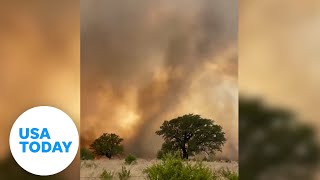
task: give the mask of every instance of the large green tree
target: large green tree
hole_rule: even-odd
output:
[[[224,133],[221,126],[214,124],[214,120],[202,118],[200,115],[189,114],[173,119],[169,121],[164,121],[160,128],[160,130],[156,131],[156,134],[161,136],[164,138],[164,142],[160,151],[160,153],[164,153],[176,151],[180,151],[183,159],[188,159],[189,155],[194,155],[200,152],[213,153],[216,151],[221,151],[222,147],[226,140]]]
[[[241,173],[241,179],[249,180],[264,179],[288,179],[292,180],[309,179],[314,179],[314,175],[318,172],[320,159],[320,148],[317,136],[316,130],[310,126],[305,124],[292,112],[277,106],[270,106],[260,99],[256,99],[240,96],[239,101],[239,138],[240,142],[239,147],[241,151],[240,156],[240,165],[239,170]]]
[[[107,133],[105,133],[97,139],[90,145],[90,149],[92,149],[94,154],[96,155],[105,156],[109,158],[110,158],[115,155],[120,154],[123,152],[123,147],[120,143],[124,140],[117,135],[112,133],[111,134]]]

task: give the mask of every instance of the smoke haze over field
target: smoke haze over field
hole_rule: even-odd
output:
[[[117,133],[125,139],[125,149],[130,152],[142,157],[153,157],[160,148],[162,140],[154,134],[164,120],[168,120],[187,113],[195,113],[214,120],[218,124],[222,125],[228,139],[222,155],[232,159],[238,159],[238,110],[237,105],[238,100],[237,71],[238,67],[237,54],[237,1],[224,2],[215,0],[187,1],[120,1],[97,1],[81,0],[81,145],[85,147],[104,132],[110,132]]]

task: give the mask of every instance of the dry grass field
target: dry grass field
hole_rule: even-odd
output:
[[[81,162],[80,179],[84,180],[91,179],[100,179],[99,177],[103,170],[110,171],[116,173],[121,171],[122,166],[125,166],[131,173],[131,178],[129,179],[146,179],[146,177],[144,173],[143,172],[144,169],[150,166],[155,163],[157,163],[160,161],[155,159],[151,160],[139,159],[134,164],[130,165],[126,165],[124,161],[124,159],[112,159],[110,160],[106,158],[101,158],[103,159],[93,160],[82,160]],[[238,162],[233,161],[231,162],[220,162],[216,161],[214,162],[203,162],[204,165],[208,167],[214,171],[218,171],[222,169],[229,169],[229,170],[234,172],[238,172]],[[191,163],[195,163],[195,161],[191,161]],[[114,178],[117,178],[116,174]]]

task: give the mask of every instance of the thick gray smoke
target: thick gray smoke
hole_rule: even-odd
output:
[[[86,146],[103,132],[113,132],[124,136],[127,150],[140,156],[153,157],[161,144],[161,139],[154,134],[164,120],[168,120],[182,114],[191,113],[198,113],[214,120],[218,123],[226,126],[225,130],[231,144],[227,146],[232,153],[230,157],[237,158],[237,134],[230,129],[237,128],[237,97],[233,97],[233,92],[237,91],[236,81],[237,77],[237,58],[235,49],[237,40],[237,1],[227,1],[210,0],[188,1],[97,1],[81,0],[81,128],[82,146]],[[222,113],[214,112],[221,103],[223,104]],[[231,93],[218,93],[223,89]],[[207,93],[210,88],[212,94]]]

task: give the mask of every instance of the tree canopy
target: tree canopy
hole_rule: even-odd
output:
[[[94,154],[96,155],[105,156],[109,158],[110,158],[115,155],[120,154],[123,152],[123,147],[120,143],[124,140],[117,135],[112,133],[111,134],[107,133],[105,133],[97,139],[90,145],[90,149],[92,149]]]
[[[203,118],[200,115],[188,114],[183,116],[173,119],[169,121],[164,121],[160,128],[160,130],[156,131],[156,134],[162,136],[164,140],[161,150],[158,152],[161,154],[176,151],[180,151],[182,158],[188,159],[189,155],[194,155],[200,152],[213,153],[216,151],[221,151],[222,147],[226,140],[225,136],[221,126],[214,124],[214,120]]]
[[[320,157],[320,147],[317,139],[316,132],[312,127],[302,123],[303,121],[300,119],[290,110],[275,106],[270,106],[260,99],[254,99],[242,96],[239,97],[239,120],[240,124],[239,129],[239,138],[240,142],[239,147],[241,149],[240,158],[241,165],[239,168],[242,178],[248,180],[261,179],[291,179],[295,180],[306,179],[313,179],[316,172],[319,167]]]

